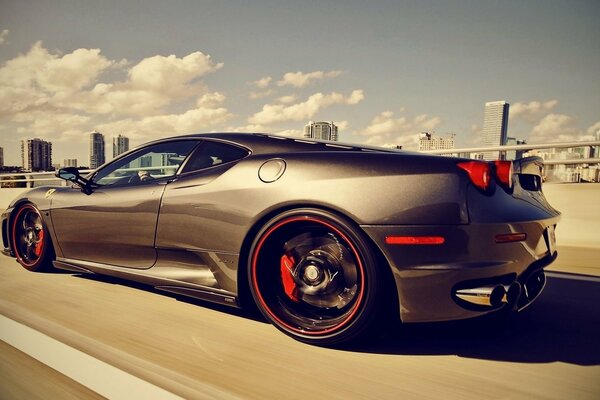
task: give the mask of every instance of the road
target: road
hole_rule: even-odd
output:
[[[12,258],[0,257],[0,313],[59,341],[184,398],[304,399],[309,398],[346,399],[532,399],[600,399],[600,278],[572,279],[573,275],[553,275],[540,299],[528,309],[508,319],[488,318],[468,321],[404,326],[389,336],[377,338],[371,343],[344,349],[325,349],[299,343],[287,337],[255,315],[202,302],[188,301],[141,286],[107,278],[94,278],[68,273],[31,273],[21,269]],[[98,398],[97,394],[0,341],[0,398]]]

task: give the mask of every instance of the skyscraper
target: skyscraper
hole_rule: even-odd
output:
[[[307,138],[334,141],[338,141],[338,128],[333,121],[324,121],[320,122],[310,121],[309,124],[305,125],[304,131],[304,137]]]
[[[113,137],[113,158],[114,158],[123,153],[129,150],[129,138],[119,134],[118,137]]]
[[[36,138],[34,139],[21,140],[21,144],[22,166],[24,170],[31,171],[47,171],[52,170],[52,143]]]
[[[509,104],[505,101],[496,101],[494,102],[487,102],[485,105],[483,132],[483,142],[485,146],[494,146],[505,145],[507,140],[507,130],[508,124]],[[488,151],[483,153],[484,160],[491,160],[498,159],[500,155],[498,151]]]
[[[105,143],[103,134],[95,131],[90,134],[90,169],[96,169],[101,165],[105,163]]]

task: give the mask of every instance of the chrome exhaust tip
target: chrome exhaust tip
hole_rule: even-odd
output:
[[[505,295],[503,296],[501,302],[510,305],[515,305],[519,298],[521,294],[521,285],[517,282],[512,283],[514,284],[504,286],[505,291]]]
[[[480,287],[456,290],[455,295],[460,299],[475,305],[484,306],[495,308],[500,307],[503,303],[506,297],[508,301],[507,291],[503,285],[495,285],[493,286],[484,286]],[[519,291],[520,293],[520,286]]]

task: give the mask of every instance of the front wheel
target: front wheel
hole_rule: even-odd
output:
[[[22,266],[28,270],[37,272],[51,270],[54,257],[54,253],[49,234],[40,212],[33,204],[25,204],[16,210],[16,214],[12,221],[11,238],[13,250],[18,261]]]
[[[249,262],[249,283],[254,300],[265,317],[279,329],[300,341],[320,345],[332,345],[353,340],[365,333],[374,322],[379,283],[379,276],[370,247],[360,231],[349,221],[331,213],[314,209],[300,209],[286,212],[271,220],[259,233],[252,247]]]

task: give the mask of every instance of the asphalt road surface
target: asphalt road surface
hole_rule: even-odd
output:
[[[487,318],[458,322],[402,326],[390,335],[375,338],[369,343],[344,349],[325,349],[299,343],[287,337],[256,315],[207,303],[185,300],[125,281],[67,273],[31,273],[24,270],[12,259],[0,256],[0,314],[64,343],[183,398],[326,399],[600,399],[600,279],[567,275],[551,276],[545,291],[535,304],[509,319]],[[96,393],[0,341],[0,399],[98,398]]]

